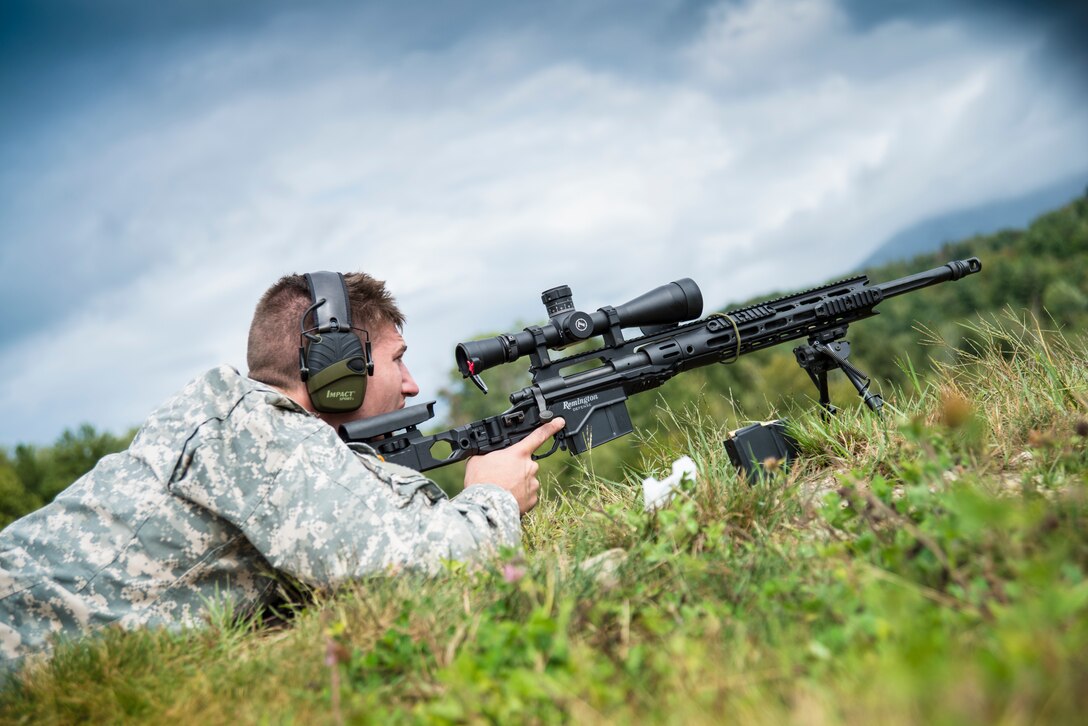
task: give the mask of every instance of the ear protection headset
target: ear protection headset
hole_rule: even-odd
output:
[[[305,275],[313,303],[302,316],[299,358],[301,379],[305,382],[315,411],[329,413],[342,413],[356,410],[363,404],[368,376],[373,375],[374,367],[369,333],[362,329],[365,339],[360,339],[353,328],[346,284],[341,273],[322,271]],[[307,329],[307,319],[313,314],[313,326]]]

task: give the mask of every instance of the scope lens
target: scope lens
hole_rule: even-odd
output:
[[[456,346],[455,355],[458,368],[464,377],[478,374],[487,369],[507,362],[514,359],[508,357],[509,347],[503,337],[494,337],[485,339],[460,343]]]

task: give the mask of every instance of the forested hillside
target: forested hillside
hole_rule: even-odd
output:
[[[983,272],[957,282],[939,285],[882,302],[877,316],[852,325],[849,332],[853,363],[874,378],[874,388],[893,404],[914,374],[927,375],[935,363],[952,361],[959,350],[969,350],[977,339],[963,323],[982,318],[992,319],[1006,311],[1036,318],[1044,328],[1056,328],[1074,337],[1088,330],[1088,194],[1059,209],[1037,218],[1026,230],[1009,230],[946,245],[936,253],[860,271],[878,283],[936,267],[950,260],[978,256],[983,262]],[[562,481],[576,469],[586,466],[601,476],[617,478],[625,466],[638,467],[645,441],[677,440],[679,432],[674,413],[694,410],[731,430],[752,421],[796,414],[815,405],[817,393],[806,373],[798,366],[791,350],[797,343],[788,343],[743,357],[734,364],[707,367],[680,375],[656,391],[629,398],[628,405],[637,434],[596,448],[576,461],[561,452],[544,463]],[[505,394],[529,384],[525,359],[484,374],[492,393],[486,397],[454,371],[445,394],[454,424],[460,424],[500,412],[507,404]],[[840,372],[830,373],[832,399],[839,408],[861,406],[857,393]],[[448,491],[458,489],[462,466],[432,472]],[[796,291],[782,289],[725,307],[721,313]]]
[[[1044,326],[1060,328],[1073,337],[1088,329],[1088,195],[1035,220],[1026,230],[1009,230],[947,245],[937,253],[865,270],[872,281],[884,281],[934,267],[948,260],[978,255],[983,261],[983,272],[958,283],[941,285],[882,303],[879,316],[853,325],[848,338],[854,351],[851,360],[874,378],[874,386],[893,402],[898,389],[909,383],[909,371],[930,372],[934,362],[951,360],[957,350],[968,349],[973,338],[962,322],[1009,311],[1037,317]],[[576,460],[560,452],[545,463],[545,470],[561,483],[580,467],[588,467],[601,476],[617,478],[625,466],[637,466],[646,440],[675,440],[678,434],[674,413],[697,409],[709,419],[733,429],[746,422],[795,413],[813,405],[816,397],[812,384],[793,359],[791,343],[745,357],[731,365],[708,367],[678,377],[657,391],[632,398],[628,405],[638,435],[609,443]],[[105,454],[126,447],[135,430],[119,435],[97,431],[90,423],[65,432],[52,447],[18,446],[12,451],[0,449],[0,526],[47,502]],[[524,359],[485,374],[493,393],[485,397],[453,371],[448,388],[442,394],[449,404],[451,426],[491,415],[506,407],[506,394],[529,383]],[[861,404],[853,388],[837,373],[832,373],[832,396],[837,405],[851,407]],[[450,493],[459,490],[464,465],[456,465],[430,473]],[[794,291],[782,290],[727,306],[723,312]]]

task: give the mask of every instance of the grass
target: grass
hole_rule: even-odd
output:
[[[1088,363],[1084,344],[1041,329],[1035,321],[1008,317],[971,326],[960,358],[931,378],[913,377],[909,390],[886,392],[888,413],[882,420],[857,409],[826,419],[809,410],[789,415],[803,455],[789,471],[778,470],[751,486],[739,479],[720,446],[724,431],[694,411],[674,412],[680,434],[640,441],[644,461],[616,482],[595,478],[590,458],[576,479],[553,491],[525,522],[525,549],[476,569],[453,563],[438,579],[410,576],[362,581],[338,593],[319,595],[286,624],[271,629],[220,607],[205,629],[181,633],[108,631],[80,642],[59,645],[52,660],[30,664],[0,692],[0,720],[17,723],[190,721],[280,723],[660,722],[665,723],[1040,723],[1077,721],[1088,705]],[[642,512],[640,481],[647,474],[662,475],[685,452],[697,462],[700,477],[665,508]]]

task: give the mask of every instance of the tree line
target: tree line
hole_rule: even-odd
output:
[[[96,464],[102,456],[126,449],[135,434],[135,428],[121,436],[99,431],[88,422],[76,428],[65,430],[52,446],[41,446],[20,443],[11,451],[0,449],[0,526],[5,526],[16,519],[46,504]]]

